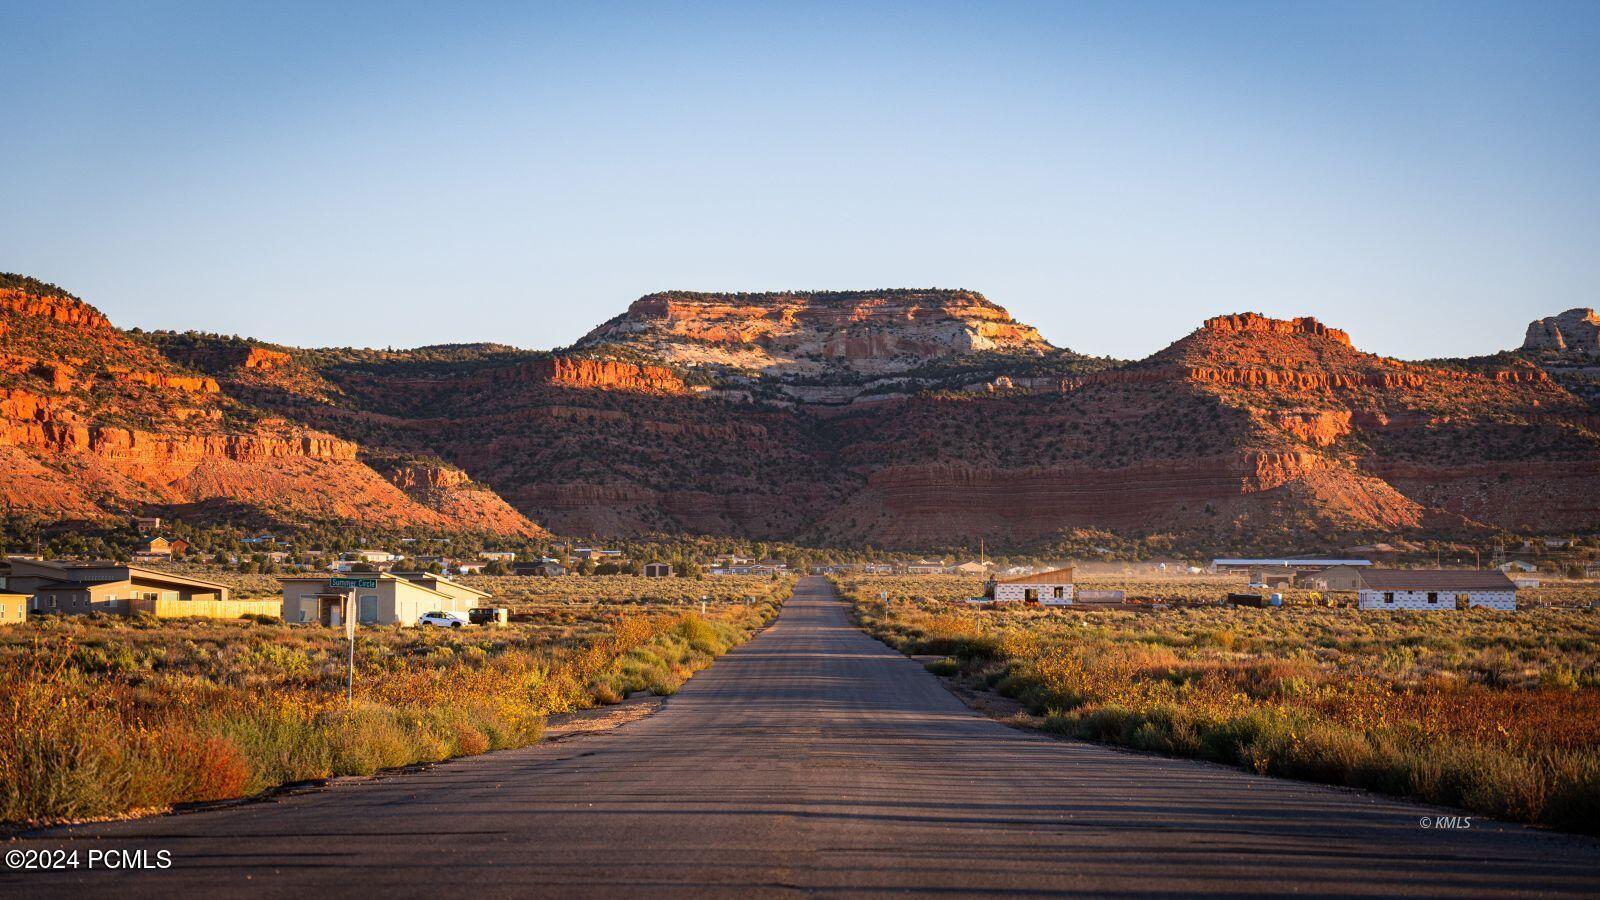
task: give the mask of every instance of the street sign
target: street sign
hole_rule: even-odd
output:
[[[335,577],[328,580],[329,587],[337,589],[377,589],[377,579],[371,578],[349,578]]]

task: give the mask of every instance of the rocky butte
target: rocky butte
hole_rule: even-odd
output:
[[[1522,347],[1526,350],[1579,354],[1600,357],[1600,313],[1588,308],[1575,308],[1552,317],[1543,318],[1530,323]]]
[[[1005,310],[978,293],[961,290],[884,290],[878,291],[747,293],[662,292],[639,298],[624,313],[591,331],[576,345],[582,349],[631,348],[678,365],[716,365],[770,375],[840,370],[866,374],[898,372],[936,360],[984,351],[1042,353],[1052,349],[1033,327],[1016,322]]]
[[[1216,316],[1147,359],[1118,363],[1057,348],[978,293],[947,290],[646,295],[569,349],[543,353],[484,343],[393,351],[293,348],[198,334],[129,335],[71,296],[24,278],[0,295],[5,354],[0,376],[0,500],[32,515],[61,518],[121,515],[135,509],[236,517],[243,510],[285,521],[329,517],[402,526],[595,536],[698,534],[904,548],[1046,546],[1082,529],[1249,546],[1331,545],[1365,536],[1484,535],[1504,530],[1591,530],[1600,526],[1600,409],[1571,388],[1574,365],[1540,350],[1418,364],[1360,352],[1345,332],[1308,317],[1281,320],[1247,312]],[[1585,333],[1569,312],[1553,326],[1569,350]]]

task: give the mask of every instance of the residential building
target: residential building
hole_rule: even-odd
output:
[[[26,621],[30,595],[6,590],[0,590],[0,626],[21,624]]]
[[[559,576],[567,574],[566,568],[557,561],[549,559],[543,559],[536,562],[529,561],[512,563],[512,570],[514,575],[528,577],[548,577]]]
[[[458,561],[449,566],[455,573],[461,575],[472,575],[481,574],[487,567],[488,563],[480,561]]]
[[[451,597],[468,604],[467,608],[484,605],[492,595],[487,592],[458,583],[443,576],[421,571],[393,572],[395,576]]]
[[[234,600],[227,585],[161,571],[103,561],[97,562],[8,560],[7,590],[30,594],[30,612],[80,614],[95,612],[122,614],[149,614],[164,618],[187,617],[236,618],[247,613],[274,614],[278,605],[270,601]]]
[[[1351,566],[1336,566],[1315,572],[1301,573],[1295,583],[1302,588],[1321,591],[1359,591],[1361,569]]]
[[[478,558],[489,562],[496,561],[504,562],[509,564],[515,561],[516,557],[516,553],[511,551],[482,551],[478,554]]]
[[[328,577],[304,576],[279,579],[283,586],[281,610],[284,621],[292,623],[313,623],[334,627],[342,625],[345,605],[353,592],[358,623],[365,625],[390,625],[413,626],[421,616],[434,611],[454,612],[465,618],[471,609],[482,605],[490,595],[437,576],[414,572],[403,578],[390,573],[377,573],[370,576],[376,583],[375,588],[348,589],[331,587]]]
[[[158,536],[145,541],[135,552],[140,555],[150,557],[170,557],[173,553],[171,540]]]
[[[1297,571],[1289,568],[1254,567],[1249,570],[1250,585],[1254,586],[1258,585],[1269,590],[1281,590],[1291,588],[1295,581]]]
[[[971,575],[981,576],[987,574],[990,570],[991,564],[984,562],[972,561],[968,561],[952,567],[949,571],[954,574],[973,576]]]
[[[1503,573],[1512,573],[1516,572],[1529,573],[1538,571],[1538,565],[1522,560],[1513,560],[1504,562],[1495,567],[1499,571]]]
[[[134,517],[133,522],[135,529],[140,533],[152,533],[159,532],[162,528],[162,519],[159,517]]]
[[[1370,569],[1360,572],[1359,608],[1363,610],[1448,610],[1481,607],[1500,610],[1515,610],[1517,588],[1503,572],[1472,570],[1426,570]]]
[[[646,577],[670,577],[674,574],[672,566],[666,563],[654,562],[643,565],[643,575]]]
[[[392,563],[399,561],[401,557],[391,552],[378,550],[358,550],[343,555],[345,559],[373,564]]]
[[[909,574],[945,574],[949,569],[942,560],[919,559],[915,562],[907,565],[905,570]]]
[[[1019,602],[1027,604],[1056,605],[1071,605],[1073,601],[1075,572],[1074,567],[1069,566],[1062,568],[1010,578],[991,580],[986,591],[986,597],[996,603]]]

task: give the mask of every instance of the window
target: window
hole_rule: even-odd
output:
[[[1428,603],[1433,604],[1438,604],[1438,596],[1437,592],[1428,592],[1427,597]]]
[[[1025,590],[1024,602],[1037,602],[1039,598],[1039,593],[1037,588],[1029,588]]]
[[[1383,596],[1384,596],[1384,602],[1388,604],[1393,604],[1395,600],[1394,592],[1385,592]]]
[[[1064,599],[1065,596],[1064,591],[1064,587],[1060,586],[1053,587],[1053,598],[1058,599]]]

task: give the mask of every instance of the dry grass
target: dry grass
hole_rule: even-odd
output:
[[[1593,833],[1600,821],[1600,613],[1581,606],[1545,606],[1506,614],[1491,611],[1370,613],[1306,605],[1264,610],[1209,606],[1177,607],[1158,613],[1020,609],[981,612],[940,600],[905,600],[886,621],[876,597],[887,580],[900,595],[958,594],[965,587],[908,583],[909,579],[846,579],[842,586],[870,631],[907,652],[938,654],[942,671],[1023,700],[1047,728],[1082,737],[1234,764],[1260,772],[1374,789],[1512,819]]]
[[[362,629],[358,643],[355,705],[345,707],[345,642],[329,629],[248,622],[77,617],[40,618],[23,627],[0,629],[0,820],[40,822],[103,817],[187,802],[246,796],[285,783],[436,760],[536,742],[547,715],[619,700],[637,689],[670,695],[694,672],[771,620],[778,606],[770,598],[754,605],[724,603],[704,617],[686,608],[587,609],[586,616],[547,616],[506,629]]]

